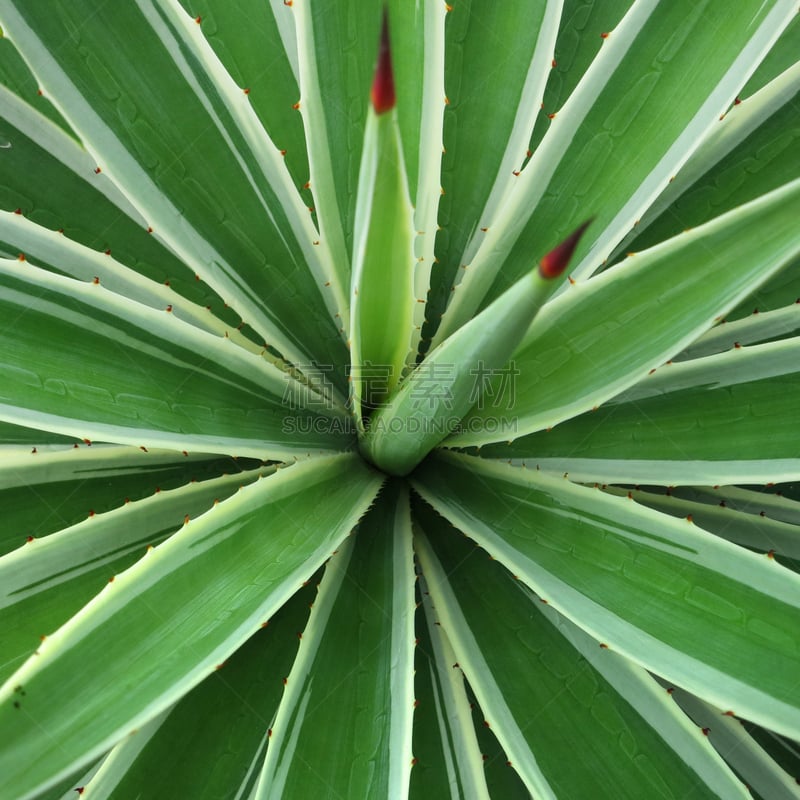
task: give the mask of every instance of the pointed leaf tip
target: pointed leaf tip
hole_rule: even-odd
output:
[[[394,108],[396,100],[390,50],[387,13],[384,13],[380,47],[376,70],[371,92],[371,98],[373,106],[377,114],[382,114]]]
[[[594,217],[587,220],[562,242],[545,255],[539,263],[539,273],[543,278],[552,279],[559,277],[564,271],[569,263],[576,248],[583,234],[592,222]]]

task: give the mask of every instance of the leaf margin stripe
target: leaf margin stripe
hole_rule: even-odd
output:
[[[319,237],[307,209],[293,183],[280,152],[258,119],[251,105],[246,101],[247,97],[227,72],[193,19],[168,0],[135,0],[155,29],[152,14],[147,13],[146,5],[154,8],[158,6],[163,16],[169,19],[185,44],[189,45],[206,70],[206,74],[223,100],[233,120],[237,122],[269,185],[275,192],[304,255],[308,266],[315,278],[318,290],[337,326],[345,325],[343,332],[346,339],[347,294],[339,273],[335,267],[334,255],[327,242]],[[169,48],[169,41],[162,38],[164,45]]]
[[[706,773],[717,786],[717,794],[726,800],[734,793],[742,800],[749,800],[750,796],[746,788],[735,777],[696,725],[690,721],[646,670],[623,656],[608,649],[597,647],[597,642],[570,621],[548,606],[531,597],[534,607],[559,630],[576,649],[603,677],[615,690],[619,692],[677,754],[700,776]],[[706,785],[711,789],[711,784],[706,780]],[[533,594],[524,586],[527,594]]]
[[[475,800],[490,800],[489,793],[481,756],[462,675],[448,665],[456,663],[454,652],[446,634],[436,622],[436,616],[424,575],[419,573],[419,582],[424,618],[423,625],[429,637],[433,653],[429,664],[434,693],[439,686],[439,694],[434,694],[440,730],[447,728],[452,732],[442,744],[446,759],[452,800],[468,797]],[[415,553],[419,534],[415,531]],[[448,751],[448,743],[453,751]]]
[[[423,473],[411,481],[414,489],[437,511],[473,539],[541,596],[547,598],[554,608],[588,633],[651,671],[663,674],[664,665],[673,663],[673,648],[597,603],[523,555],[482,521],[426,485]],[[740,706],[737,712],[792,738],[800,730],[800,705],[793,706],[682,652],[680,679],[670,678],[691,691],[695,688],[724,705],[727,697],[737,697]],[[688,537],[703,545],[693,555],[698,564],[717,572],[734,573],[733,560],[740,571],[746,563],[749,571],[743,585],[752,585],[756,576],[760,578],[759,584],[771,586],[770,597],[800,609],[800,592],[789,584],[800,584],[800,576],[776,564],[773,560],[751,553],[674,518],[665,518],[658,521],[673,530],[675,542],[668,542],[673,549]],[[616,507],[626,503],[626,514],[653,519],[659,513],[627,501],[543,472],[534,472],[505,464],[450,452],[437,455],[438,462],[459,465],[472,464],[474,475],[509,481],[520,486],[549,485],[561,496],[578,492],[598,492],[596,499],[602,504],[609,500]],[[603,619],[600,630],[587,620]],[[647,540],[659,550],[668,545]],[[724,696],[718,692],[723,685],[728,693]],[[782,577],[781,586],[775,579],[779,573]]]
[[[759,796],[773,800],[797,800],[800,796],[797,780],[785,772],[776,761],[771,758],[745,730],[740,721],[676,686],[671,694],[676,703],[701,726],[708,730],[709,741],[718,748],[725,748],[731,764],[747,783]]]
[[[357,458],[350,453],[318,458],[282,469],[270,478],[259,480],[211,513],[199,518],[146,555],[140,562],[117,576],[88,604],[42,644],[39,650],[18,669],[0,689],[0,703],[11,703],[17,687],[48,668],[48,663],[76,647],[100,625],[131,602],[126,595],[135,590],[137,596],[214,545],[204,543],[203,533],[208,527],[212,536],[217,527],[214,517],[224,510],[235,517],[249,504],[258,504],[264,494],[272,501],[298,491],[309,491],[314,484],[324,481],[341,472],[341,465],[347,461],[358,467]],[[346,535],[375,496],[382,479],[367,467],[362,467],[359,478],[358,501],[326,539],[317,544],[313,553],[290,572],[282,576],[273,590],[247,617],[175,684],[161,692],[128,721],[82,752],[80,760],[87,763],[121,739],[122,728],[134,728],[163,711],[215,669],[233,647],[238,646],[255,632],[264,619],[293,595],[298,585],[312,574],[329,556],[331,547]],[[71,773],[75,763],[22,789],[20,800],[26,800]]]
[[[557,800],[557,796],[538,766],[534,755],[530,750],[515,719],[491,673],[471,632],[443,568],[421,528],[416,539],[416,551],[428,586],[432,593],[437,617],[441,620],[449,638],[458,637],[462,643],[457,650],[459,659],[465,661],[465,674],[485,677],[472,687],[483,709],[490,709],[495,723],[493,730],[511,762],[532,795],[540,800]],[[419,492],[419,486],[413,487]]]
[[[655,264],[689,248],[708,246],[710,237],[729,240],[731,230],[745,223],[752,225],[773,219],[767,212],[793,204],[800,209],[800,178],[706,223],[640,253],[632,254],[626,261],[590,280],[578,282],[546,304],[537,315],[513,356],[517,368],[526,356],[535,359],[538,354],[535,344],[551,330],[564,330],[564,316],[592,297],[597,308],[596,292],[619,291],[619,286],[639,276],[658,275]],[[571,396],[580,395],[570,402],[548,402],[552,406],[523,414],[524,410],[517,407],[515,437],[548,428],[600,405],[633,385],[652,368],[656,368],[690,344],[714,322],[716,314],[725,312],[747,297],[754,289],[783,268],[800,252],[800,238],[789,224],[788,211],[784,222],[775,219],[775,248],[757,265],[744,261],[735,286],[729,270],[724,276],[730,285],[722,307],[714,295],[715,313],[692,309],[691,327],[675,340],[659,342],[660,350],[610,380],[605,372],[599,379],[600,389],[596,386],[590,390],[585,380],[580,390],[574,387]],[[483,431],[475,423],[486,417],[486,409],[474,409],[464,418],[465,430],[446,439],[446,446],[479,446],[510,438],[491,430]],[[587,344],[579,353],[584,358],[588,358],[583,351],[590,349]]]
[[[391,705],[388,742],[390,749],[387,797],[407,798],[411,770],[412,724],[413,711],[414,587],[413,555],[407,490],[402,486],[394,492],[393,530],[382,532],[393,539],[386,547],[392,551],[393,585],[392,589],[390,649],[392,654],[390,681]],[[346,539],[329,560],[307,625],[302,637],[297,657],[287,679],[287,687],[278,708],[266,757],[253,800],[264,800],[283,794],[306,708],[311,698],[312,669],[320,647],[329,627],[328,622],[348,577],[348,568],[352,561],[359,535],[367,535],[357,530]],[[382,493],[380,502],[388,502]]]
[[[99,308],[114,315],[114,319],[129,324],[161,340],[203,353],[217,355],[221,364],[235,363],[244,368],[238,375],[251,375],[271,397],[273,402],[292,399],[302,407],[306,405],[302,398],[316,396],[314,390],[301,384],[268,361],[235,345],[228,339],[216,336],[173,317],[168,308],[160,311],[129,300],[97,284],[84,282],[49,272],[26,263],[21,270],[19,261],[0,258],[0,278],[22,286],[26,296],[34,299],[44,295],[43,289],[75,300],[88,307]],[[163,446],[180,451],[187,449],[240,449],[235,455],[252,455],[261,459],[267,453],[277,459],[297,457],[309,452],[307,448],[294,448],[274,443],[201,434],[179,435],[163,430],[149,430],[99,422],[87,422],[5,403],[0,405],[0,419],[24,425],[47,428],[83,439],[107,440],[120,444]],[[328,416],[346,419],[346,411],[323,400],[324,413]],[[16,289],[4,287],[4,292],[13,300],[20,292]]]
[[[554,59],[556,41],[563,15],[564,0],[547,0],[536,43],[518,105],[520,109],[528,109],[523,113],[518,114],[496,177],[478,222],[478,233],[474,233],[462,257],[462,263],[470,264],[481,246],[485,232],[492,227],[504,204],[513,195],[517,178],[522,174],[527,146],[531,138],[544,96],[545,88]]]
[[[9,4],[0,11],[0,23],[7,35],[26,55],[26,61],[53,105],[71,124],[89,152],[100,155],[101,168],[118,188],[125,186],[127,199],[147,221],[156,220],[153,235],[180,258],[244,316],[250,324],[288,359],[298,364],[312,363],[310,356],[295,345],[280,328],[253,300],[243,289],[230,264],[195,230],[185,225],[177,208],[161,191],[126,149],[117,142],[113,134],[77,89],[18,11]],[[38,64],[31,64],[29,53],[33,55]]]
[[[673,179],[653,201],[642,218],[633,235],[638,237],[654,219],[664,212],[710,169],[740,144],[764,122],[785,104],[790,102],[800,88],[800,62],[777,77],[757,92],[729,109],[706,134],[689,158],[675,174]]]
[[[485,297],[502,262],[496,256],[497,249],[507,253],[523,228],[528,217],[527,213],[515,213],[515,209],[531,209],[535,206],[568,146],[571,137],[551,135],[539,147],[516,183],[502,224],[496,223],[488,232],[468,269],[462,271],[461,281],[453,285],[453,295],[432,342],[432,349],[473,316]],[[637,36],[655,9],[659,0],[636,0],[614,31],[615,36],[606,39],[592,66],[595,72],[609,79],[634,43]],[[560,127],[575,130],[589,111],[600,87],[584,78],[559,112]],[[538,167],[539,162],[547,165],[544,177]],[[497,263],[493,269],[489,266],[493,260]]]
[[[341,288],[340,321],[346,340],[349,336],[350,317],[349,294],[347,288],[350,284],[350,260],[341,223],[342,216],[336,189],[327,132],[328,121],[324,111],[317,74],[319,67],[316,60],[312,14],[308,0],[302,0],[297,3],[287,3],[294,17],[294,28],[297,39],[299,100],[298,107],[304,122],[311,184],[317,210],[320,239],[325,241],[333,267],[337,273],[337,286]]]

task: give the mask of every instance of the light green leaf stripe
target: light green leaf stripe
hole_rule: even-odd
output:
[[[246,91],[250,104],[273,143],[284,152],[283,158],[295,186],[302,188],[308,179],[308,165],[302,119],[293,107],[298,98],[296,41],[291,10],[283,1],[243,0],[234,4],[220,0],[179,0],[241,91]],[[303,187],[300,193],[306,205],[310,205],[310,192]]]
[[[503,381],[502,375],[493,380],[492,402],[473,410],[463,421],[464,432],[451,436],[447,443],[457,446],[480,445],[513,437],[493,434],[491,422],[503,409],[514,408],[506,415],[514,418],[516,436],[551,427],[597,406],[636,383],[698,337],[712,323],[800,253],[800,179],[719,218],[630,258],[590,281],[580,282],[543,307],[510,362],[520,374],[515,382]],[[616,353],[613,362],[606,357],[609,352]]]
[[[800,734],[800,708],[795,684],[800,664],[800,648],[795,634],[800,620],[800,576],[773,561],[708,534],[695,525],[551,475],[449,453],[423,465],[415,473],[413,487],[444,516],[469,535],[559,611],[607,646],[711,701],[790,737]]]
[[[17,446],[0,446],[0,477],[4,482],[0,494],[0,506],[3,510],[3,524],[0,528],[0,555],[16,549],[30,540],[42,538],[82,521],[92,514],[100,514],[163,491],[261,466],[257,460],[151,450],[145,452],[138,448],[96,445],[88,446],[82,443],[77,446],[69,445],[67,450],[37,445],[21,448]]]
[[[254,797],[260,800],[276,797],[317,796],[406,798],[408,791],[411,762],[414,642],[414,571],[407,489],[396,483],[385,486],[380,502],[362,520],[355,535],[344,543],[329,561],[272,729],[266,762]]]
[[[149,720],[139,728],[131,733],[111,750],[96,772],[86,784],[81,786],[84,790],[81,796],[84,800],[108,800],[116,789],[120,781],[153,738],[163,724],[171,709],[167,710]]]
[[[276,467],[240,473],[159,493],[103,514],[93,515],[83,521],[44,538],[28,542],[0,559],[0,613],[18,603],[28,602],[38,594],[47,592],[64,583],[78,579],[86,572],[102,566],[125,552],[145,548],[154,537],[163,538],[164,534],[203,512],[238,489],[274,472]],[[48,636],[54,628],[39,632]]]
[[[343,345],[322,307],[321,294],[301,268],[302,252],[288,224],[277,226],[270,221],[286,220],[272,188],[264,181],[258,161],[211,85],[199,86],[189,66],[198,61],[196,52],[179,47],[174,29],[159,14],[146,18],[134,3],[116,9],[85,7],[76,2],[58,5],[59,13],[26,4],[6,4],[0,12],[0,23],[24,53],[45,92],[70,122],[100,167],[121,188],[160,239],[216,290],[284,357],[298,364],[310,364],[309,349],[321,357],[341,353]],[[128,104],[117,110],[115,85],[131,70],[133,31],[139,49],[142,41],[158,41],[157,32],[173,40],[173,49],[151,48],[149,54],[159,79],[144,86],[141,76],[127,85]],[[172,125],[155,131],[156,123],[145,116],[143,111],[160,107],[152,98],[159,95],[168,106],[170,91],[180,91],[189,110]],[[102,39],[102,63],[84,62],[75,50],[58,46],[78,24],[84,43]],[[288,313],[318,316],[319,326],[293,325]],[[320,332],[315,341],[299,342],[296,330]],[[225,184],[206,185],[216,169],[226,172]],[[183,176],[171,169],[178,153]],[[133,115],[139,124],[125,127],[124,118]],[[304,304],[289,302],[301,292]],[[248,98],[242,92],[240,103],[246,107]],[[205,165],[213,158],[214,171]]]
[[[763,59],[740,93],[741,99],[747,99],[797,62],[797,55],[800,50],[800,16],[795,16]]]
[[[529,161],[516,183],[511,200],[503,215],[487,233],[474,259],[456,278],[451,299],[433,341],[434,347],[470,318],[480,306],[515,241],[519,236],[554,172],[559,161],[564,157],[572,138],[569,134],[580,127],[601,90],[609,81],[631,48],[657,5],[657,0],[637,0],[614,31],[614,36],[603,41],[603,46],[592,64],[591,76],[587,73],[567,102],[558,112],[560,136],[553,132],[552,125],[536,150],[536,158]],[[542,244],[542,254],[560,240],[554,236],[551,240]]]
[[[526,128],[531,128],[552,63],[555,32],[553,26],[561,12],[561,2],[530,2],[526,0],[507,0],[500,4],[492,0],[463,0],[450,3],[445,29],[445,88],[447,100],[442,129],[445,152],[442,157],[441,186],[444,193],[439,204],[438,222],[441,227],[437,237],[436,253],[440,261],[432,275],[431,299],[437,316],[444,311],[452,285],[460,280],[466,262],[463,257],[471,242],[482,242],[491,234],[480,229],[487,226],[487,201],[490,212],[500,201],[525,156],[527,145]],[[435,338],[433,348],[443,339]],[[504,210],[497,223],[506,216]]]
[[[761,483],[794,481],[800,478],[800,431],[797,398],[800,387],[800,374],[794,374],[713,389],[699,388],[681,390],[628,403],[609,404],[558,425],[553,430],[531,434],[506,445],[492,445],[481,449],[481,455],[561,474],[568,473],[572,480],[583,483],[625,483],[654,485]]]
[[[706,47],[717,45],[726,37],[726,51],[724,57],[715,51],[716,58],[708,58],[708,51],[701,56],[707,75],[716,72],[716,84],[706,84],[711,90],[664,154],[647,176],[634,178],[640,184],[609,223],[605,231],[582,258],[577,253],[574,274],[576,280],[589,277],[608,256],[619,241],[688,159],[705,133],[714,125],[737,91],[772,47],[798,10],[791,0],[778,0],[772,3],[764,2],[750,3],[747,9],[741,7],[735,18],[729,14],[691,32],[678,29],[677,38],[687,37],[680,45],[674,40],[667,45],[688,50],[689,41],[704,39]],[[700,21],[706,16],[711,17],[714,9],[710,3],[700,5],[688,3],[689,14],[674,18],[678,23]],[[723,33],[721,23],[729,24],[735,19],[737,23]],[[674,75],[681,75],[680,70],[674,70]]]
[[[70,136],[24,101],[0,87],[0,105],[3,109],[3,131],[9,142],[0,161],[0,207],[7,212],[15,212],[14,218],[20,226],[25,219],[60,234],[58,238],[78,242],[93,251],[113,252],[113,262],[119,262],[158,284],[169,285],[173,292],[204,308],[209,308],[232,329],[242,324],[240,317],[219,298],[199,276],[162,244],[149,229],[146,222],[104,172],[97,172],[97,162]],[[0,252],[7,249],[9,258],[28,252],[26,244],[14,244],[11,239],[0,236]],[[43,264],[57,273],[63,271],[64,259],[58,259],[56,264]],[[2,42],[12,46],[4,37]]]
[[[414,752],[417,762],[412,771],[409,797],[413,800],[421,800],[449,795],[450,799],[473,798],[477,800],[490,800],[481,752],[477,739],[461,670],[455,667],[457,660],[447,636],[438,623],[437,618],[424,576],[418,575],[424,618],[418,629],[416,688],[418,703],[414,718]],[[415,546],[418,541],[419,532],[415,532]]]
[[[87,181],[93,176],[92,184],[109,202],[142,227],[146,229],[146,222],[131,204],[122,191],[104,175],[95,173],[96,161],[70,136],[64,130],[5,87],[0,84],[0,105],[4,119],[27,136],[37,145],[57,159],[71,172]],[[11,141],[12,148],[17,144]]]
[[[389,0],[389,32],[392,52],[396,54],[392,65],[397,96],[397,114],[411,195],[414,201],[415,256],[413,316],[418,339],[425,321],[426,302],[435,255],[435,245],[440,197],[440,179],[443,143],[442,124],[445,108],[445,21],[448,6],[441,0],[425,0],[413,5],[402,0]]]
[[[674,359],[680,361],[698,358],[714,354],[734,347],[738,344],[744,346],[787,335],[800,333],[800,303],[793,303],[792,305],[770,311],[760,312],[741,319],[720,323],[699,338]]]
[[[29,104],[37,113],[55,124],[71,137],[76,137],[68,124],[53,106],[50,101],[37,91],[36,79],[29,70],[17,48],[10,42],[0,28],[0,84],[18,98]]]
[[[291,12],[292,7],[287,5],[283,0],[268,0],[279,31],[285,53],[291,66],[296,82],[299,82],[299,60],[297,39],[294,20]]]
[[[76,448],[71,445],[57,445],[50,449],[37,446],[35,454],[29,446],[7,445],[0,446],[0,485],[5,489],[34,484],[43,486],[50,483],[75,480],[87,480],[117,475],[151,472],[178,462],[187,463],[209,460],[210,456],[202,453],[183,454],[168,450],[146,450],[121,446],[98,444],[91,447]]]
[[[711,488],[692,486],[675,487],[672,491],[676,497],[716,505],[723,505],[740,512],[789,523],[795,526],[800,526],[800,502],[780,495],[732,486],[715,486]]]
[[[581,655],[648,723],[681,759],[688,766],[703,779],[705,786],[712,790],[721,798],[735,797],[750,798],[747,790],[717,754],[701,730],[691,722],[650,674],[630,660],[606,648],[600,648],[594,639],[529,592],[534,607],[548,619]]]
[[[271,725],[283,691],[283,680],[288,674],[297,651],[298,633],[305,627],[314,593],[313,585],[300,590],[269,620],[269,625],[252,637],[217,670],[185,696],[172,708],[154,736],[138,747],[135,759],[129,759],[129,747],[137,745],[138,733],[118,744],[109,757],[109,770],[86,787],[85,796],[92,800],[138,800],[145,786],[149,800],[171,800],[176,797],[198,800],[250,798],[264,759]],[[99,797],[95,786],[101,777],[103,793]],[[130,763],[122,764],[117,760],[118,751]]]
[[[800,558],[800,526],[761,516],[757,513],[744,513],[730,507],[723,500],[718,504],[690,500],[670,494],[663,494],[635,489],[622,489],[615,487],[603,487],[610,494],[626,496],[630,493],[632,499],[643,505],[683,519],[691,516],[692,521],[710,532],[731,541],[765,553],[774,551],[795,558]]]
[[[44,538],[28,542],[0,559],[0,627],[3,631],[3,662],[0,666],[0,673],[5,679],[21,661],[35,650],[41,636],[49,636],[100,591],[122,562],[128,567],[149,548],[157,544],[218,502],[227,498],[240,488],[275,470],[274,466],[268,470],[256,470],[193,484],[157,494],[85,520]]]
[[[345,239],[353,228],[355,190],[361,154],[361,142],[367,110],[367,100],[379,41],[381,4],[376,2],[358,2],[342,0],[334,4],[319,4],[306,0],[297,0],[291,4],[297,37],[300,88],[299,109],[304,121],[308,151],[311,189],[314,196],[321,237],[327,241],[342,286],[350,286],[350,256],[353,244]],[[345,305],[341,319],[348,321]],[[350,46],[357,39],[358,47]]]
[[[324,421],[343,412],[265,360],[238,347],[225,338],[214,336],[174,318],[168,307],[160,311],[135,303],[104,288],[46,272],[23,262],[0,260],[0,304],[5,322],[0,332],[0,350],[3,354],[0,418],[87,439],[145,446],[217,452],[283,459],[320,449],[342,449],[348,440]],[[325,417],[295,409],[315,402]],[[305,439],[311,447],[296,446]],[[310,423],[304,433],[301,424]]]
[[[754,95],[732,107],[717,124],[711,128],[701,144],[649,208],[623,246],[628,250],[640,250],[645,248],[635,242],[653,222],[690,190],[698,191],[697,183],[702,180],[704,200],[715,191],[725,190],[726,186],[713,187],[713,178],[720,179],[715,167],[751,137],[756,145],[748,154],[751,159],[770,155],[776,148],[776,143],[759,153],[765,142],[758,138],[759,128],[772,126],[773,122],[770,118],[783,108],[791,113],[791,106],[800,88],[800,62],[780,75]],[[782,183],[798,176],[788,169],[786,157],[769,160],[776,179]],[[758,175],[759,181],[737,181],[735,185],[748,192],[747,201],[760,194],[756,189],[763,177]],[[700,218],[687,223],[684,212],[679,219],[663,220],[665,226],[683,223],[681,229],[707,220]],[[780,141],[787,138],[786,122],[792,119],[791,114],[780,119],[780,128],[772,135]],[[734,194],[727,207],[716,211],[727,210],[743,202]],[[662,226],[652,243],[678,231],[665,232]],[[719,200],[714,196],[714,206],[718,206]],[[753,170],[753,165],[745,162],[745,166]],[[711,172],[711,181],[703,177]],[[764,170],[762,166],[753,172]]]
[[[652,371],[638,383],[611,399],[609,405],[629,403],[689,389],[706,389],[710,391],[741,384],[800,373],[800,336],[747,347],[736,346],[725,352],[665,365]]]
[[[554,50],[563,12],[563,0],[548,0],[545,6],[530,64],[517,105],[518,113],[507,139],[506,148],[477,226],[478,230],[474,232],[461,259],[463,264],[469,264],[473,259],[484,238],[484,231],[488,231],[497,219],[505,215],[504,205],[514,190],[516,181],[526,159],[527,147],[532,135],[536,119],[540,112],[546,83],[554,66]]]
[[[445,633],[454,646],[456,658],[464,670],[479,701],[508,757],[533,796],[547,800],[557,800],[558,794],[548,782],[534,754],[530,751],[514,709],[510,707],[478,641],[474,637],[449,584],[447,573],[438,559],[425,534],[420,533],[415,538],[415,547],[425,578],[433,597],[436,619],[444,627]]]
[[[555,53],[556,66],[550,72],[538,119],[529,146],[531,153],[537,150],[552,121],[548,114],[558,111],[572,93],[598,53],[625,14],[633,4],[634,0],[596,0],[589,6],[581,0],[565,0],[563,13],[556,42]]]
[[[239,330],[216,317],[209,308],[201,306],[184,298],[167,285],[157,283],[128,268],[109,254],[94,251],[56,232],[43,227],[18,214],[0,211],[0,240],[12,245],[32,263],[84,281],[96,280],[110,290],[129,299],[162,310],[170,306],[174,315],[202,330],[229,338],[236,344],[253,353],[264,354],[264,348],[241,334]]]
[[[252,485],[188,525],[117,578],[43,645],[0,690],[0,739],[11,744],[0,753],[0,772],[14,797],[24,800],[62,777],[79,762],[88,763],[130,731],[168,707],[211,672],[259,628],[325,560],[356,523],[376,493],[382,478],[359,464],[357,457],[345,455],[310,460],[287,468]],[[25,757],[44,729],[54,745],[32,762]],[[341,482],[342,469],[348,469],[348,482]],[[77,676],[74,682],[64,682],[63,675]]]
[[[572,272],[576,279],[593,273],[690,155],[709,128],[714,125],[746,78],[797,11],[793,0],[751,1],[731,15],[721,7],[689,0],[666,3],[638,0],[607,39],[585,76],[562,109],[558,110],[544,139],[520,177],[520,184],[505,212],[502,224],[494,225],[468,269],[445,318],[444,336],[497,296],[529,267],[530,252],[552,248],[592,212],[598,217],[592,235],[579,244]],[[702,76],[698,80],[686,81],[686,73]]]
[[[565,632],[554,612],[542,619],[537,610],[551,611],[498,565],[486,564],[486,554],[460,537],[453,529],[431,530],[427,556],[421,556],[424,570],[432,566],[437,577],[431,584],[434,601],[441,610],[441,624],[453,639],[457,658],[477,696],[492,731],[502,743],[514,768],[525,778],[528,769],[539,769],[558,800],[589,797],[636,800],[651,796],[690,796],[700,778],[706,791],[719,798],[747,798],[745,789],[703,738],[701,732],[686,719],[645,671],[612,653],[604,673],[595,662],[595,653],[606,654],[594,639],[579,631],[585,646],[581,649]],[[498,709],[505,705],[519,731],[520,742],[512,756],[512,734]],[[569,738],[549,735],[559,725],[571,731]],[[581,754],[566,771],[562,766],[576,752]]]
[[[201,91],[200,87],[210,83],[214,89],[214,95],[224,107],[230,122],[231,149],[234,136],[241,136],[252,154],[253,161],[260,169],[264,180],[274,194],[301,249],[306,264],[314,276],[319,291],[338,328],[342,327],[347,308],[346,286],[335,264],[334,254],[327,241],[323,242],[312,222],[307,209],[293,183],[280,152],[262,125],[241,87],[237,86],[207,42],[195,20],[177,8],[172,0],[135,0],[150,21],[166,48],[190,50],[197,62],[178,63],[189,83]],[[264,211],[277,229],[282,221],[272,216],[270,197],[263,196]],[[217,119],[210,95],[206,93],[209,115]],[[158,14],[168,25],[163,27],[154,23]],[[242,169],[247,170],[248,166],[240,155]]]
[[[751,789],[766,800],[797,800],[800,796],[800,788],[796,779],[788,774],[747,733],[740,721],[677,687],[672,692],[672,699],[690,715],[697,725],[707,730],[709,741],[733,767]]]

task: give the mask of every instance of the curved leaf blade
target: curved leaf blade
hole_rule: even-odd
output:
[[[254,796],[259,799],[304,794],[349,797],[407,797],[411,765],[411,740],[413,705],[414,589],[413,557],[407,489],[389,483],[352,538],[342,544],[328,564],[274,723],[265,764]]]
[[[297,364],[310,363],[309,350],[333,364],[343,360],[344,345],[323,303],[323,287],[304,265],[314,247],[306,208],[298,218],[293,198],[296,194],[277,148],[269,141],[243,93],[225,73],[216,83],[203,59],[211,52],[189,16],[158,0],[138,0],[121,8],[95,7],[90,3],[60,3],[54,8],[8,3],[0,15],[0,22],[24,53],[44,90],[70,122],[103,171],[125,190],[126,196],[165,243],[230,302],[267,342]],[[176,95],[182,98],[181,113],[167,123],[157,109],[173,107]],[[150,69],[143,74],[137,67],[142,46],[147,46]],[[90,59],[82,58],[81,47],[92,49]],[[302,324],[312,314],[315,325]]]
[[[322,416],[298,410],[306,403],[315,404],[321,413],[337,415],[343,421],[343,412],[260,357],[242,349],[222,337],[212,335],[174,318],[169,307],[157,311],[121,297],[94,283],[84,283],[54,275],[22,262],[0,260],[0,307],[2,311],[0,416],[8,421],[39,426],[82,438],[136,445],[217,452],[287,459],[318,449],[342,449],[349,438]]]
[[[247,796],[253,789],[265,754],[270,728],[283,691],[283,680],[288,674],[297,651],[298,633],[306,625],[314,588],[310,585],[302,589],[271,617],[268,626],[254,635],[217,670],[182,698],[159,722],[155,731],[141,743],[143,730],[138,731],[116,746],[99,772],[85,787],[86,796],[95,800],[134,800],[145,794],[154,800],[184,797],[202,800],[231,800]]]
[[[312,575],[353,527],[378,490],[381,478],[348,455],[314,459],[288,468],[254,484],[189,524],[112,582],[76,616],[43,643],[39,650],[0,688],[0,739],[11,744],[0,753],[0,769],[14,796],[25,799],[106,750],[131,729],[161,712],[212,672]],[[346,465],[350,479],[344,484],[339,477]],[[58,741],[58,747],[42,747],[45,742]],[[36,751],[38,757],[32,762],[25,754]]]
[[[457,446],[482,445],[499,439],[484,422],[497,416],[499,409],[511,409],[517,436],[552,426],[599,405],[641,379],[691,342],[720,316],[800,253],[800,232],[796,223],[800,213],[800,179],[705,225],[637,255],[591,280],[573,286],[542,308],[511,361],[520,375],[512,385],[493,380],[493,404],[474,410],[464,420],[465,432],[452,435],[446,443]]]
[[[579,800],[586,797],[635,800],[657,796],[747,798],[747,791],[704,740],[700,731],[681,716],[667,696],[648,674],[615,653],[603,653],[597,643],[546,607],[497,564],[486,563],[486,555],[426,510],[423,516],[426,534],[418,549],[444,629],[453,639],[458,661],[476,693],[491,730],[505,746],[506,753],[534,796]],[[593,654],[606,654],[613,663],[601,668]]]
[[[718,705],[789,736],[800,734],[800,705],[796,689],[800,650],[795,633],[800,622],[800,577],[774,561],[714,537],[685,520],[679,520],[551,475],[452,454],[428,462],[414,474],[413,487],[450,521],[473,538],[557,610],[613,650]]]

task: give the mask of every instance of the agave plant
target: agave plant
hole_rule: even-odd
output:
[[[796,0],[449,0],[179,0],[3,0],[0,4],[0,421],[0,797],[193,798],[781,798],[800,797],[800,526],[800,373],[800,27]]]

